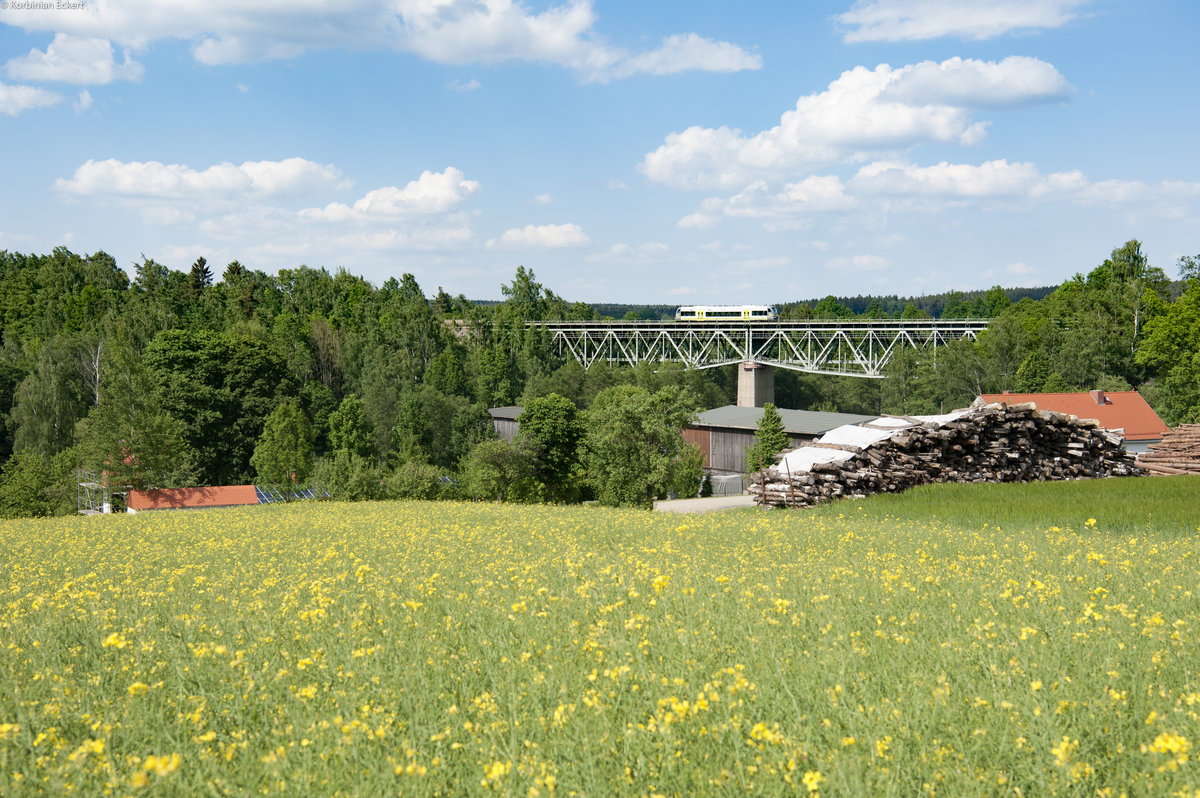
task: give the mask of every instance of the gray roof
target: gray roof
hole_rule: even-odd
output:
[[[489,408],[488,411],[493,419],[515,420],[523,411],[523,406],[506,406],[504,407]]]
[[[873,420],[877,416],[829,412],[783,409],[779,409],[785,432],[800,435],[819,435],[839,426]],[[694,426],[756,430],[762,414],[762,408],[742,407],[734,405],[728,405],[699,413]]]

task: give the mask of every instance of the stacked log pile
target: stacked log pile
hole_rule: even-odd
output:
[[[1200,424],[1184,424],[1169,430],[1158,444],[1151,445],[1149,452],[1140,453],[1137,458],[1137,464],[1153,475],[1200,474]]]
[[[785,454],[780,464],[751,476],[750,492],[764,505],[806,507],[844,496],[861,497],[872,493],[900,491],[918,484],[945,482],[998,482],[1055,480],[1132,475],[1144,473],[1122,447],[1123,435],[1101,428],[1097,421],[1038,409],[1032,403],[1009,405],[999,403],[979,406],[942,417],[882,417],[873,422],[832,430],[819,441]],[[839,441],[873,436],[883,439],[860,446]]]

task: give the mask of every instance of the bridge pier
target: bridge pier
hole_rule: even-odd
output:
[[[772,367],[752,361],[744,361],[738,365],[738,376],[737,407],[761,407],[767,403],[774,403],[774,373]]]

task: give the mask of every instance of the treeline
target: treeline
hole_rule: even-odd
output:
[[[1025,299],[1039,300],[1054,292],[1057,287],[1002,288],[998,286],[987,290],[957,291],[909,297],[893,295],[860,295],[852,297],[838,297],[831,295],[818,299],[775,302],[784,319],[830,319],[860,316],[868,318],[988,318],[1007,306]],[[593,303],[592,308],[601,318],[619,320],[673,320],[677,305],[608,303]]]
[[[81,256],[61,248],[42,256],[0,252],[0,413],[5,421],[0,436],[0,515],[30,515],[75,512],[78,467],[105,473],[108,483],[136,487],[311,482],[339,498],[438,495],[569,500],[594,497],[618,503],[646,503],[654,495],[698,480],[698,465],[677,447],[661,449],[654,475],[635,496],[604,484],[624,467],[601,468],[599,437],[587,452],[595,478],[584,469],[583,433],[563,476],[550,479],[532,431],[514,444],[494,440],[488,409],[557,394],[578,411],[589,410],[605,392],[632,385],[627,401],[668,401],[684,413],[669,415],[674,424],[698,407],[725,404],[733,392],[726,375],[680,370],[583,368],[554,356],[545,331],[524,328],[526,319],[591,319],[597,315],[590,306],[557,298],[522,267],[503,291],[506,300],[485,308],[438,290],[430,300],[410,274],[377,287],[347,272],[301,267],[269,275],[232,261],[217,279],[203,257],[184,273],[143,258],[131,280],[105,252]],[[561,422],[565,428],[604,418],[597,410]],[[626,430],[627,440],[648,440],[651,432]],[[608,417],[609,427],[627,420]]]
[[[1055,291],[1056,287],[1004,288],[997,286],[987,290],[957,291],[902,298],[896,295],[861,295],[853,297],[840,297],[828,296],[822,299],[783,303],[779,305],[782,315],[788,318],[836,318],[858,316],[869,318],[941,318],[954,319],[989,318],[1007,306],[1025,299],[1039,300]]]
[[[61,248],[46,256],[0,252],[0,515],[27,515],[74,512],[77,467],[107,473],[113,484],[140,486],[313,482],[337,498],[440,496],[645,504],[666,491],[691,492],[700,476],[695,455],[671,442],[692,411],[732,403],[737,389],[734,368],[687,371],[672,364],[584,368],[555,354],[546,333],[523,324],[536,319],[587,320],[640,313],[635,306],[594,306],[557,297],[520,267],[498,303],[475,303],[438,289],[430,299],[410,274],[376,287],[357,276],[301,266],[270,275],[233,261],[216,277],[203,257],[184,273],[143,258],[132,279],[103,251],[85,257]],[[872,299],[860,310],[833,297],[783,308],[790,317],[935,316],[992,317],[986,333],[936,350],[897,352],[884,380],[838,378],[776,370],[776,404],[781,407],[866,413],[928,413],[964,406],[981,392],[1139,389],[1169,424],[1200,419],[1200,262],[1188,256],[1177,263],[1178,283],[1146,261],[1138,241],[1129,241],[1087,274],[1075,276],[1044,296],[1013,299],[1006,290],[944,295],[929,301]],[[524,404],[523,435],[513,443],[495,440],[487,407]],[[669,306],[642,306],[665,315]]]

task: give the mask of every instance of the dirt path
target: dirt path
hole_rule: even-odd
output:
[[[703,498],[668,500],[656,502],[654,506],[654,511],[678,513],[703,513],[722,510],[751,507],[755,506],[754,497],[747,495],[739,495],[735,496],[723,496]]]

